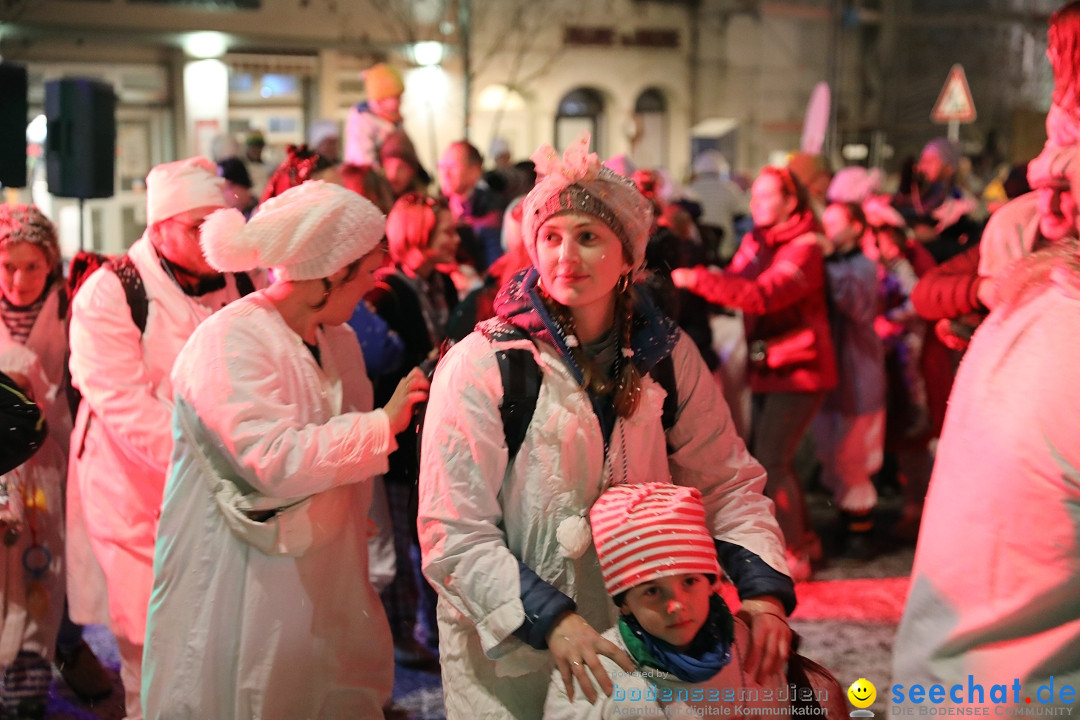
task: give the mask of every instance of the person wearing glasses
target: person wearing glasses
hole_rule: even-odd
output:
[[[124,256],[93,272],[73,299],[70,326],[70,368],[73,385],[82,395],[72,436],[68,486],[69,601],[72,619],[79,623],[108,623],[118,642],[128,719],[141,719],[140,679],[147,610],[153,578],[154,543],[167,468],[173,446],[171,423],[174,396],[169,374],[178,352],[197,326],[214,312],[266,282],[262,273],[221,273],[206,261],[199,243],[201,223],[210,212],[227,207],[223,181],[211,161],[198,157],[157,165],[147,176],[147,229]],[[142,292],[129,294],[131,275],[137,276]],[[135,319],[145,312],[144,325]]]

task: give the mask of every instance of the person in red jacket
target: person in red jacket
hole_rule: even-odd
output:
[[[699,267],[672,270],[672,282],[714,303],[743,310],[751,366],[749,379],[754,398],[750,446],[752,454],[765,466],[768,476],[766,492],[776,504],[776,515],[786,540],[789,565],[796,580],[809,578],[811,559],[820,552],[820,544],[809,523],[802,487],[794,469],[794,457],[800,440],[838,377],[828,321],[824,259],[818,240],[822,228],[808,205],[805,192],[787,168],[764,167],[751,189],[750,211],[755,224],[724,272]]]

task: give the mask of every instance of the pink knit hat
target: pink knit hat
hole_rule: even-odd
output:
[[[570,213],[579,213],[593,216],[609,227],[619,238],[636,274],[642,270],[653,217],[652,206],[631,181],[602,166],[596,153],[589,152],[590,134],[585,133],[560,156],[550,145],[542,145],[531,157],[541,178],[523,201],[523,237],[526,249],[534,265],[538,265],[536,250],[537,236],[540,228],[550,217]]]
[[[901,214],[891,205],[887,196],[874,196],[867,198],[861,205],[869,227],[884,227],[889,226],[899,228],[906,228],[906,222]]]
[[[617,485],[604,492],[590,510],[593,538],[607,592],[613,597],[647,581],[674,575],[693,573],[719,576],[720,572],[714,540],[705,527],[705,509],[698,489],[664,483]]]

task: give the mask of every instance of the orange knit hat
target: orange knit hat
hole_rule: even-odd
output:
[[[373,100],[381,100],[403,94],[404,86],[400,73],[394,68],[384,63],[379,63],[365,71],[363,75],[367,97]]]

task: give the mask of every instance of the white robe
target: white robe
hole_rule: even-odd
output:
[[[24,346],[13,339],[4,324],[0,321],[0,371],[21,373],[30,380],[33,395],[46,417],[49,432],[43,445],[32,458],[5,476],[10,492],[36,498],[38,507],[24,509],[25,523],[21,533],[13,546],[0,545],[0,604],[0,665],[9,665],[20,649],[36,653],[48,659],[52,657],[65,599],[64,564],[63,500],[69,441],[72,426],[69,409],[62,387],[63,364],[67,346],[65,323],[59,312],[59,287],[58,283],[50,292]],[[23,565],[23,554],[35,541],[50,553],[49,564],[39,579],[30,578]]]
[[[356,337],[346,326],[319,330],[318,343],[323,367],[260,292],[227,307],[198,328],[177,359],[173,373],[175,446],[166,487],[155,554],[155,574],[144,657],[143,697],[145,718],[283,718],[379,718],[392,689],[393,669],[390,630],[378,598],[368,580],[367,534],[373,475],[385,471],[387,455],[396,446],[385,411],[369,412],[373,397]],[[299,522],[274,540],[279,554],[266,554],[232,531],[214,498],[219,489],[235,487],[280,506],[311,498],[287,517]],[[249,523],[261,533],[262,523]]]
[[[122,284],[114,272],[100,268],[89,277],[73,299],[70,338],[72,383],[83,393],[72,436],[67,498],[68,580],[71,619],[79,623],[108,623],[119,638],[140,646],[145,634],[146,612],[151,584],[154,540],[172,442],[171,423],[173,393],[169,378],[176,355],[197,326],[224,304],[240,296],[231,277],[225,289],[190,298],[165,271],[147,234],[127,251],[143,281],[147,298],[146,328],[141,333],[132,320]],[[265,284],[257,275],[254,286]]]

